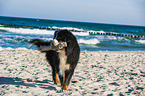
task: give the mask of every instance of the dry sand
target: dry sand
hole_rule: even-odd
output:
[[[62,93],[60,85],[54,85],[52,80],[51,73],[51,68],[45,58],[45,54],[40,52],[36,50],[6,50],[4,51],[0,51],[0,96],[45,96],[54,95],[54,96],[58,95],[65,96],[63,95],[84,96],[125,96],[129,95],[132,96],[145,96],[145,52],[106,52],[108,51],[103,52],[99,51],[100,52],[81,52],[80,59],[70,83],[68,91],[63,91]]]

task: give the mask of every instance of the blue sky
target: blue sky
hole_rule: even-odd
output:
[[[131,25],[138,25],[145,26],[145,0],[1,0],[0,3],[0,16],[4,16],[23,17],[31,18],[50,19],[62,20],[77,21],[91,22],[102,23],[120,24]]]

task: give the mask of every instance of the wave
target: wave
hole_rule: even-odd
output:
[[[46,35],[45,34],[49,35],[53,35],[56,30],[63,30],[65,29],[71,31],[74,35],[81,36],[97,35],[107,35],[121,37],[137,38],[145,38],[145,36],[141,36],[130,34],[126,34],[113,32],[97,31],[86,29],[82,29],[70,27],[55,27],[57,26],[49,27],[38,27],[32,26],[16,25],[8,25],[0,24],[1,26],[0,25],[0,30],[5,30],[9,32],[11,32],[23,34],[42,34]]]
[[[56,31],[52,30],[40,29],[33,29],[19,28],[10,28],[4,27],[0,27],[0,30],[4,30],[10,32],[22,34],[36,34],[49,35],[54,35],[54,32]],[[79,36],[89,36],[89,33],[85,32],[72,32],[74,35]],[[61,28],[64,29],[71,29],[69,28],[63,27],[65,28]],[[75,29],[74,27],[73,29]]]
[[[74,35],[79,36],[89,36],[90,34],[86,32],[72,32]]]
[[[53,35],[54,33],[54,31],[48,30],[44,30],[40,29],[42,30],[38,29],[32,29],[18,28],[12,28],[0,27],[0,30],[5,30],[9,32],[17,33],[24,34],[44,34],[45,36],[45,34],[49,35]]]
[[[100,43],[98,39],[87,39],[89,40],[82,39],[78,39],[78,43],[84,45],[95,45]],[[29,50],[28,47],[29,46],[24,46],[24,47],[21,45],[22,46],[17,48],[9,47],[4,48],[6,47],[0,47],[0,51],[7,50]],[[45,38],[40,38],[43,39],[48,40],[52,40],[52,38],[47,38],[49,39]],[[32,49],[33,49],[33,48],[32,47]],[[36,49],[37,49],[37,48],[36,47]]]
[[[145,40],[134,40],[137,42],[143,44],[145,44]]]
[[[54,27],[49,27],[50,29],[55,30],[65,30],[66,29],[70,31],[80,32],[84,32],[84,29],[75,28],[71,27],[60,27],[52,26]]]
[[[19,25],[5,24],[0,24],[0,26],[10,27],[17,28],[32,28],[41,29],[54,30],[62,30],[66,29],[70,31],[81,32],[85,31],[84,30],[84,29],[75,28],[71,27],[55,27],[57,26],[49,27],[51,26],[47,27],[43,27],[33,26]]]
[[[83,39],[79,39],[78,42],[80,44],[91,45],[95,45],[100,43],[99,40],[94,38],[94,39],[85,40]]]

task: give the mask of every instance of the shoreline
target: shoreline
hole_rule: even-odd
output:
[[[106,95],[115,96],[122,95],[120,96],[127,95],[136,96],[140,95],[141,96],[145,95],[145,59],[145,51],[81,51],[80,58],[80,59],[76,68],[70,84],[67,92],[62,92],[61,89],[60,85],[54,85],[52,79],[51,68],[45,58],[45,54],[40,52],[37,50],[4,50],[0,51],[0,71],[0,95],[4,96],[11,95],[19,95],[17,96],[24,95],[22,96],[30,95],[28,96],[35,95],[43,96],[46,95],[101,95],[108,96]]]

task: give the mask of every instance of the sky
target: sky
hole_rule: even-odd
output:
[[[5,16],[20,17],[31,18],[48,19],[59,20],[76,21],[91,22],[100,23],[117,24],[130,25],[134,25],[145,26],[145,0],[0,0],[0,16]]]

